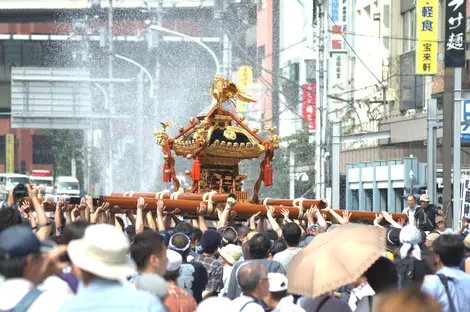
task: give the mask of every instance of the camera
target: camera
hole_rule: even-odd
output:
[[[14,199],[15,198],[20,198],[29,197],[28,191],[26,187],[26,185],[22,184],[18,184],[14,187],[13,192]]]

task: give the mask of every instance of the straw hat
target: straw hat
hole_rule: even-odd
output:
[[[422,194],[419,199],[419,202],[430,202],[429,196],[425,194]]]
[[[112,280],[117,280],[128,277],[134,273],[136,269],[136,265],[128,255],[130,246],[128,238],[123,233],[115,227],[107,224],[91,225],[86,229],[83,238],[71,241],[68,246],[68,253],[72,263],[82,269],[99,277]]]

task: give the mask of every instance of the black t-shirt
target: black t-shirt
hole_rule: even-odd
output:
[[[420,207],[416,210],[415,217],[418,221],[418,229],[422,230],[423,231],[432,231],[435,227],[435,219],[438,214],[437,212],[437,208],[433,205],[429,205],[427,209],[423,209]]]
[[[202,264],[198,263],[188,262],[184,262],[181,266],[180,271],[180,275],[177,280],[179,287],[187,291],[192,294],[198,304],[202,301],[202,293],[205,289],[208,282],[208,275],[206,270]]]

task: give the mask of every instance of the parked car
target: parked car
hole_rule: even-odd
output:
[[[55,181],[54,186],[53,194],[56,195],[79,196],[80,196],[81,193],[78,179],[75,178],[70,176],[59,176],[61,177],[57,177]]]
[[[0,175],[0,201],[4,201],[8,199],[8,194],[16,185],[21,184],[30,184],[31,182],[28,176],[27,175],[11,173],[3,173],[1,174]]]

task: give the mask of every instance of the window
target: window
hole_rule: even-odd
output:
[[[78,190],[79,188],[78,182],[73,182],[61,181],[63,182],[59,182],[57,188],[58,190],[62,191],[67,190],[65,191],[74,190]]]
[[[36,178],[31,178],[31,183],[33,183],[37,185],[52,186],[52,180],[50,179],[43,179],[35,177]]]
[[[6,181],[6,185],[9,186],[15,186],[19,184],[23,184],[25,185],[30,183],[30,182],[29,178],[23,177],[7,177]]]
[[[416,13],[415,9],[413,9],[402,13],[402,54],[406,53],[415,49],[416,41]]]
[[[53,154],[51,146],[52,146],[52,138],[48,136],[35,135],[32,137],[33,145],[33,164],[53,164]]]

